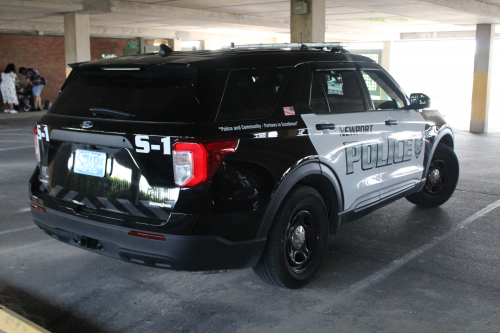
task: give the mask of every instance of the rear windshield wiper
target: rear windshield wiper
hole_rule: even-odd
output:
[[[89,110],[95,118],[98,115],[111,117],[117,118],[121,118],[134,117],[136,116],[132,114],[127,112],[116,110],[107,108],[103,108],[95,107],[94,108],[90,108]]]

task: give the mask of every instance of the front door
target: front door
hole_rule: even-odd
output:
[[[341,184],[344,196],[344,205],[343,210],[359,209],[379,201],[380,179],[380,172],[376,165],[377,161],[377,148],[381,141],[380,133],[386,125],[377,120],[377,116],[369,107],[361,77],[352,63],[324,63],[320,65],[315,65],[312,70],[312,82],[309,93],[309,105],[312,113],[302,112],[302,117],[308,128],[308,134],[322,162],[331,168],[336,174]]]
[[[381,187],[380,196],[382,200],[399,194],[411,189],[422,180],[424,156],[423,150],[423,132],[425,128],[425,123],[421,113],[416,110],[407,109],[408,101],[404,94],[393,80],[383,71],[371,65],[362,65],[361,72],[375,109],[374,113],[378,114],[378,118],[385,122],[385,126],[382,126],[380,134],[382,141],[381,159],[377,162],[380,172]]]

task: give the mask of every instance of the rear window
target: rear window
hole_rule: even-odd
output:
[[[273,112],[276,106],[290,76],[292,68],[286,68],[254,69],[247,69],[231,70],[222,101],[217,117],[217,121],[245,120],[266,118]]]
[[[64,86],[61,94],[56,100],[49,113],[53,114],[83,117],[94,117],[89,109],[109,109],[132,115],[127,120],[140,121],[169,122],[189,122],[193,120],[198,109],[199,105],[195,92],[197,69],[192,67],[156,66],[124,69],[83,66],[73,70]],[[99,118],[113,117],[112,115],[102,114],[95,116]]]

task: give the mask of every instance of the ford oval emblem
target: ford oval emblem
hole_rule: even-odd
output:
[[[93,122],[91,121],[83,121],[80,125],[81,127],[86,129],[89,128],[93,127]]]

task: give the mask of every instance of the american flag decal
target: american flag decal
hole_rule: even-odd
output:
[[[290,107],[283,107],[285,117],[286,116],[294,116],[295,114],[295,112],[293,106],[288,106]]]

